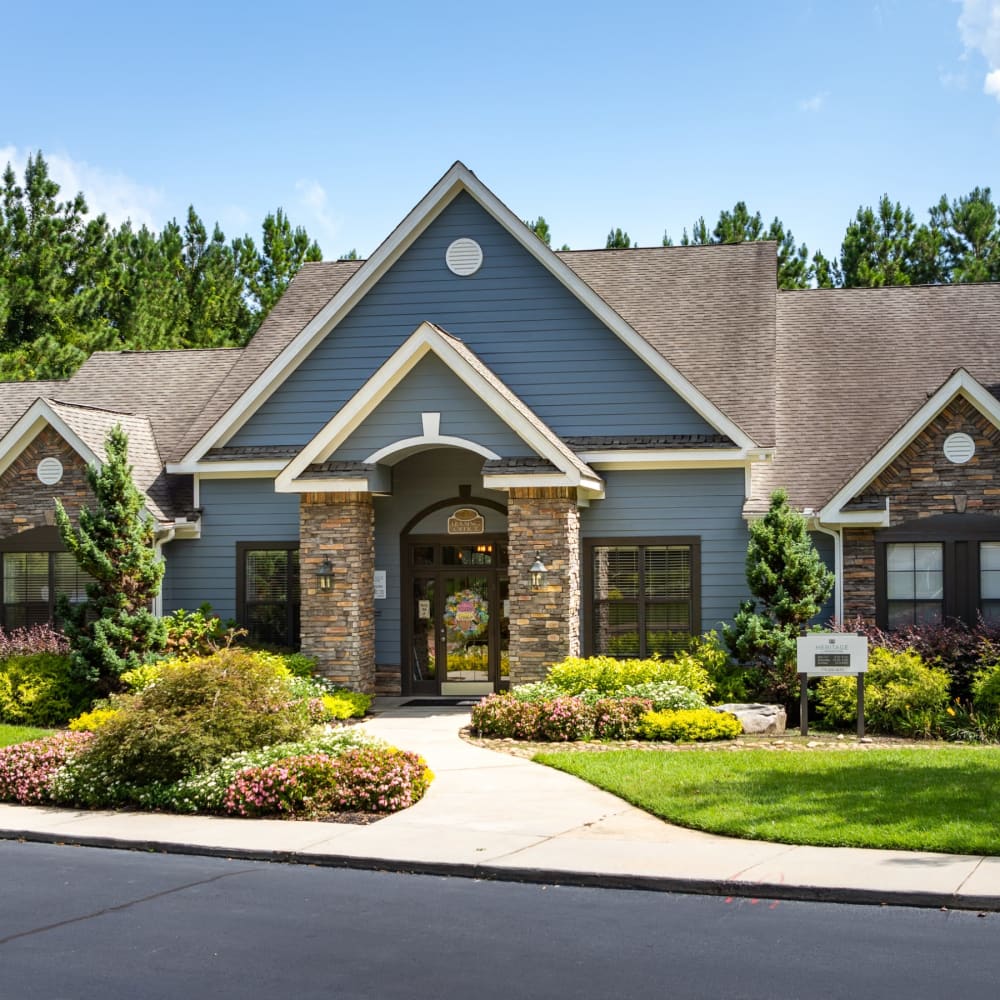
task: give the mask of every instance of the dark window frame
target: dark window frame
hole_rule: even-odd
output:
[[[881,628],[888,629],[887,562],[888,545],[894,543],[941,544],[943,551],[943,587],[942,620],[959,619],[973,626],[977,623],[981,607],[980,544],[984,542],[1000,542],[1000,517],[981,514],[941,514],[921,521],[905,523],[875,532],[875,601],[876,623]]]
[[[55,605],[57,600],[55,557],[59,555],[69,555],[57,527],[46,525],[0,539],[0,628],[31,627],[25,623],[12,623],[8,621],[8,603],[6,599],[6,555],[38,554],[48,556],[47,611],[47,623],[56,628],[60,627]],[[26,607],[43,602],[29,602],[19,601],[10,603]],[[91,581],[88,576],[83,584]]]
[[[690,548],[690,593],[689,602],[691,629],[690,634],[692,639],[701,633],[701,536],[651,536],[629,537],[614,536],[587,538],[583,539],[583,566],[582,581],[585,606],[584,637],[583,645],[585,656],[613,654],[596,654],[595,634],[597,601],[594,589],[594,550],[603,547],[638,548],[640,581],[644,570],[643,548],[665,546]],[[646,609],[648,605],[659,603],[640,596],[635,599],[638,608],[637,623],[639,650],[636,656],[643,657],[648,656],[647,633],[645,626]],[[642,595],[641,586],[637,592]]]
[[[249,618],[247,614],[247,553],[259,551],[275,551],[300,552],[300,541],[270,541],[236,542],[236,622],[242,627],[249,628]],[[289,648],[298,649],[300,644],[300,635],[296,625],[301,621],[301,575],[299,588],[293,588],[290,571],[290,562],[286,560],[285,568],[287,601],[285,612],[287,632],[289,639]]]

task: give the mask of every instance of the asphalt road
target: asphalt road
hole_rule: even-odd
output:
[[[490,882],[8,842],[0,842],[0,997],[4,1000],[207,998],[379,998],[615,998],[619,997],[712,998],[990,998],[1000,997],[1000,914],[738,899]]]

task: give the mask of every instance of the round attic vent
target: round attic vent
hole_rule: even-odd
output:
[[[61,479],[63,475],[63,466],[59,459],[54,457],[46,457],[39,462],[36,472],[37,477],[42,484],[49,486],[57,484]]]
[[[458,238],[448,246],[446,253],[446,264],[453,273],[460,276],[469,276],[478,271],[483,261],[483,252],[481,246],[474,240],[470,238]]]
[[[972,458],[975,452],[975,441],[967,434],[959,432],[948,435],[944,442],[943,451],[946,459],[954,464],[964,464]]]

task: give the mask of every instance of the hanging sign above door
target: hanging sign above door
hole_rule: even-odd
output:
[[[476,510],[469,508],[459,508],[448,518],[447,527],[448,534],[482,534],[485,530],[485,518]]]

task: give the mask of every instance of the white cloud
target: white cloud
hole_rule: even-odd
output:
[[[829,92],[822,92],[809,98],[798,101],[798,107],[800,111],[808,113],[818,113],[823,107]]]
[[[328,196],[324,187],[316,180],[299,179],[295,184],[299,197],[299,203],[314,221],[304,220],[302,223],[313,239],[317,239],[327,256],[330,255],[341,228],[340,222],[330,209]]]
[[[104,213],[110,224],[116,227],[130,218],[135,228],[145,224],[151,229],[158,228],[162,221],[158,216],[163,200],[162,190],[140,184],[122,173],[76,160],[66,155],[43,153],[50,176],[60,187],[60,200],[72,199],[79,192],[83,192],[91,217]],[[31,151],[13,146],[0,147],[0,164],[11,164],[21,183],[27,158]]]
[[[962,41],[967,51],[976,51],[984,57],[989,68],[984,82],[984,92],[1000,100],[1000,0],[958,0],[963,7],[958,20],[958,27]]]

